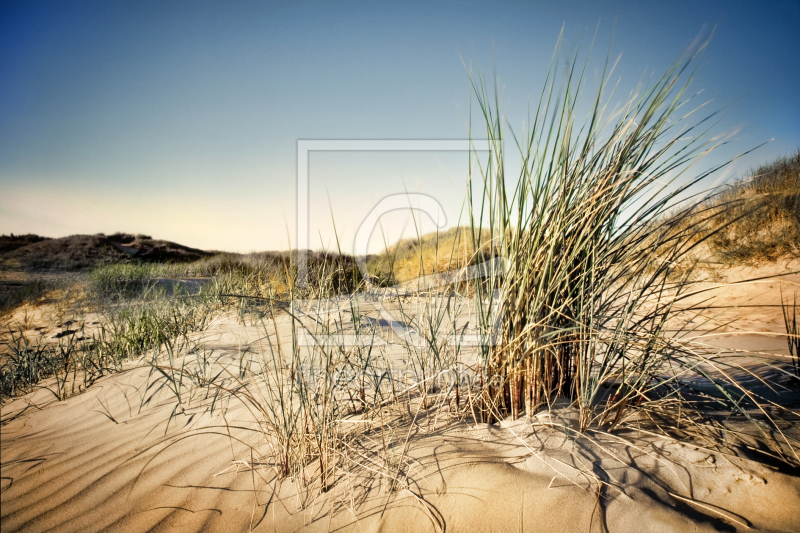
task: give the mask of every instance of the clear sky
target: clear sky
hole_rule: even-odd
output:
[[[463,0],[436,2],[189,2],[147,1],[45,2],[29,0],[0,3],[0,233],[37,233],[50,236],[119,231],[143,233],[197,247],[235,251],[282,249],[295,244],[297,139],[466,139],[470,104],[468,77],[461,60],[499,78],[511,124],[519,127],[529,101],[536,102],[559,31],[564,27],[567,46],[589,42],[600,23],[592,69],[600,68],[613,33],[612,55],[623,54],[615,74],[631,87],[646,72],[662,73],[700,32],[717,27],[695,84],[723,113],[719,131],[737,131],[736,142],[718,155],[726,158],[771,139],[769,144],[736,162],[729,177],[800,148],[800,1],[680,1],[496,2]],[[467,155],[458,153],[397,154],[313,152],[308,163],[311,247],[330,246],[333,217],[344,248],[351,248],[354,231],[382,197],[405,191],[429,193],[444,205],[449,225],[456,223],[465,185]],[[385,218],[389,238],[398,236],[405,214]]]

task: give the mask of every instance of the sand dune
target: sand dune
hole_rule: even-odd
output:
[[[365,531],[611,531],[615,532],[708,531],[800,531],[800,476],[789,468],[749,459],[744,450],[731,452],[629,430],[612,434],[596,431],[581,437],[552,425],[547,412],[529,420],[506,420],[488,427],[443,408],[428,408],[416,401],[395,408],[396,421],[389,445],[379,429],[361,431],[344,452],[339,475],[328,492],[307,494],[292,480],[279,481],[265,458],[252,451],[269,446],[255,429],[253,418],[239,405],[212,414],[201,397],[167,426],[176,403],[167,393],[142,406],[149,370],[133,361],[125,372],[103,378],[84,393],[59,402],[42,389],[2,406],[2,531]],[[235,315],[221,318],[203,336],[203,345],[221,361],[235,362],[242,349],[264,350],[267,339],[289,325],[285,316],[267,329],[239,323]],[[780,331],[779,308],[739,308],[738,319],[712,341],[729,349],[779,350],[778,344],[757,343]],[[719,300],[779,303],[778,283],[727,287]],[[709,315],[706,331],[732,318]],[[381,462],[388,457],[399,458],[395,476]]]
[[[760,464],[661,439],[634,438],[635,447],[607,436],[595,443],[574,443],[537,422],[538,427],[516,421],[495,427],[459,425],[443,430],[430,428],[430,420],[418,419],[409,453],[413,467],[411,488],[390,492],[381,480],[353,469],[360,483],[341,482],[334,491],[304,504],[290,482],[276,483],[270,472],[255,473],[239,461],[250,459],[247,450],[229,439],[210,416],[181,420],[181,427],[163,436],[168,404],[137,413],[120,392],[143,378],[140,372],[111,378],[82,395],[18,418],[3,428],[2,531],[142,531],[159,530],[204,531],[244,531],[255,525],[255,530],[276,531],[314,530],[423,531],[605,531],[709,531],[730,530],[797,531],[800,527],[800,480]],[[115,421],[103,414],[102,401]],[[598,479],[606,483],[597,495]]]

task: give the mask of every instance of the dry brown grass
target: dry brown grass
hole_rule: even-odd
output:
[[[423,276],[455,270],[484,260],[488,253],[488,233],[485,229],[474,240],[470,227],[456,227],[443,232],[434,232],[415,238],[404,239],[391,246],[382,253],[370,258],[368,264],[370,274],[389,284],[406,282]],[[481,242],[481,250],[476,251],[475,241]]]
[[[696,209],[694,215],[684,219],[680,226],[703,225],[704,229],[695,235],[695,241],[702,242],[694,256],[702,261],[729,266],[739,265],[756,266],[785,259],[800,258],[800,150],[793,155],[782,158],[753,170],[741,178],[723,186]]]

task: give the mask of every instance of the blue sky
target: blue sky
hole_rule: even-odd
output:
[[[661,74],[699,33],[716,28],[694,87],[723,112],[718,131],[736,132],[735,141],[716,156],[720,161],[771,139],[767,145],[734,163],[728,177],[800,148],[800,5],[798,1],[746,2],[457,2],[45,2],[29,1],[0,3],[0,233],[37,233],[50,236],[117,231],[140,232],[202,248],[243,251],[285,248],[295,241],[297,139],[466,139],[470,104],[469,81],[462,60],[490,76],[496,70],[511,124],[519,128],[529,101],[536,101],[562,25],[567,47],[589,44],[599,22],[597,43],[589,69],[600,69],[613,34],[612,56],[623,54],[615,74],[624,88],[633,86],[645,72]],[[441,201],[451,226],[457,220],[466,178],[466,154],[318,154],[310,155],[310,238],[314,248],[332,244],[332,217],[345,248],[363,218],[382,197],[405,190],[428,193]],[[396,238],[409,217],[398,212],[384,220],[388,238]]]

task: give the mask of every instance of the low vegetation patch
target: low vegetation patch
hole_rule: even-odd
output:
[[[216,298],[208,292],[176,298],[165,296],[164,291],[144,293],[138,297],[123,299],[129,293],[102,301],[95,298],[83,301],[84,311],[92,310],[98,319],[91,324],[84,320],[71,320],[61,325],[62,331],[54,334],[50,329],[29,330],[24,324],[9,324],[3,334],[3,348],[0,354],[0,401],[44,387],[61,400],[80,392],[103,376],[121,370],[124,362],[150,352],[160,353],[166,346],[174,346],[177,342],[189,343],[192,334],[204,330],[220,306]],[[42,380],[55,381],[44,386]]]
[[[719,212],[719,222],[723,229],[710,239],[710,250],[726,264],[755,264],[775,261],[787,257],[800,258],[800,150],[792,156],[781,159],[756,169],[747,176],[725,187],[712,204]]]
[[[442,232],[434,232],[415,238],[404,239],[393,245],[389,246],[381,253],[368,258],[367,265],[369,273],[374,277],[373,282],[380,286],[385,286],[409,281],[424,276],[456,270],[484,261],[490,257],[489,234],[485,229],[480,231],[478,235],[474,235],[471,227],[456,227]],[[480,243],[477,249],[475,242]]]
[[[50,292],[60,285],[52,280],[40,277],[33,277],[33,278],[20,284],[4,287],[5,290],[0,291],[0,317],[1,317],[16,308],[27,303],[37,303]]]
[[[753,170],[746,175],[723,186],[707,199],[696,206],[690,215],[683,215],[678,225],[684,229],[691,226],[700,226],[700,230],[695,232],[694,241],[703,243],[695,255],[704,262],[727,266],[745,265],[755,266],[780,260],[800,258],[800,150],[793,155],[782,158]]]

